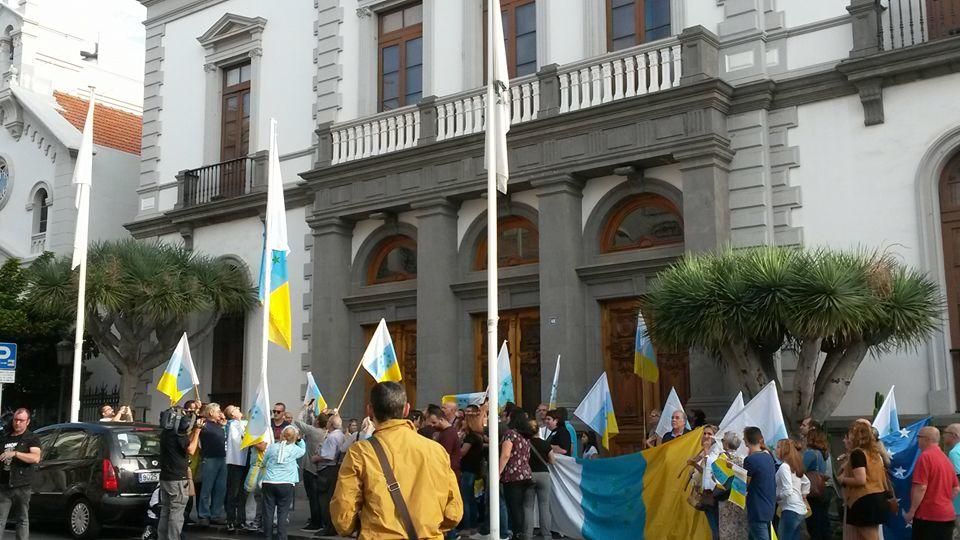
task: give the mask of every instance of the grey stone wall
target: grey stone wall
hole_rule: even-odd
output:
[[[342,75],[340,60],[340,53],[342,49],[342,38],[340,34],[340,25],[344,16],[344,10],[338,0],[314,0],[318,15],[314,27],[317,45],[314,52],[314,60],[316,68],[313,84],[316,95],[316,102],[313,107],[313,118],[319,123],[334,121],[342,99],[339,86]]]

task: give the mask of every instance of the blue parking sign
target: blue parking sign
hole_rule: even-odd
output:
[[[0,343],[0,369],[6,369],[11,370],[16,369],[17,345],[13,343]]]

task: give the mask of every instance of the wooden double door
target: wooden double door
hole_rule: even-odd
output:
[[[402,379],[407,395],[407,399],[412,408],[416,408],[417,402],[417,327],[415,319],[406,321],[387,322],[387,327],[391,337],[400,367]],[[362,370],[364,374],[365,386],[365,396],[369,397],[369,392],[376,382],[366,370]],[[369,343],[377,327],[377,324],[363,326],[365,339],[364,344]],[[365,397],[364,403],[368,402]]]
[[[231,404],[242,407],[244,362],[245,326],[245,315],[230,315],[221,318],[214,329],[213,336],[213,355],[211,385],[208,401],[219,403],[223,408]]]
[[[657,360],[659,371],[659,380],[656,384],[642,380],[633,372],[637,317],[640,306],[639,298],[627,298],[601,302],[601,333],[602,351],[620,433],[611,440],[611,453],[624,454],[641,450],[644,439],[648,436],[645,424],[647,415],[654,409],[660,409],[671,388],[675,388],[683,404],[689,397],[689,360],[687,351],[671,352],[657,349]]]
[[[510,358],[517,404],[527,411],[534,411],[542,400],[541,391],[540,332],[540,317],[538,308],[520,309],[499,312],[498,335],[499,342],[506,340]],[[475,385],[480,390],[487,388],[487,336],[486,313],[474,315]]]

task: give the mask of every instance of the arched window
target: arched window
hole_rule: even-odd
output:
[[[48,211],[48,195],[46,189],[40,188],[35,192],[33,203],[34,219],[33,234],[42,234],[47,231]]]
[[[661,196],[649,193],[644,193],[627,198],[613,209],[602,231],[600,240],[602,253],[648,248],[666,245],[679,244],[683,242],[683,222],[679,211],[673,203]]]
[[[10,172],[6,161],[2,158],[0,158],[0,207],[2,207],[7,197],[9,190],[10,179],[9,176]]]
[[[367,284],[373,284],[384,283],[416,279],[417,273],[417,250],[416,241],[406,235],[396,235],[383,240],[375,250],[370,260],[367,277]]]
[[[529,220],[520,216],[511,216],[498,219],[498,267],[509,267],[537,263],[539,259],[539,236],[537,227]],[[484,232],[478,247],[474,268],[478,270],[485,270],[487,266],[487,251],[486,232]]]

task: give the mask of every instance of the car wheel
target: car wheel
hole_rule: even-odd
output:
[[[78,498],[73,501],[69,508],[67,515],[67,526],[70,533],[73,538],[79,540],[86,540],[98,537],[100,526],[91,504],[86,499]]]

